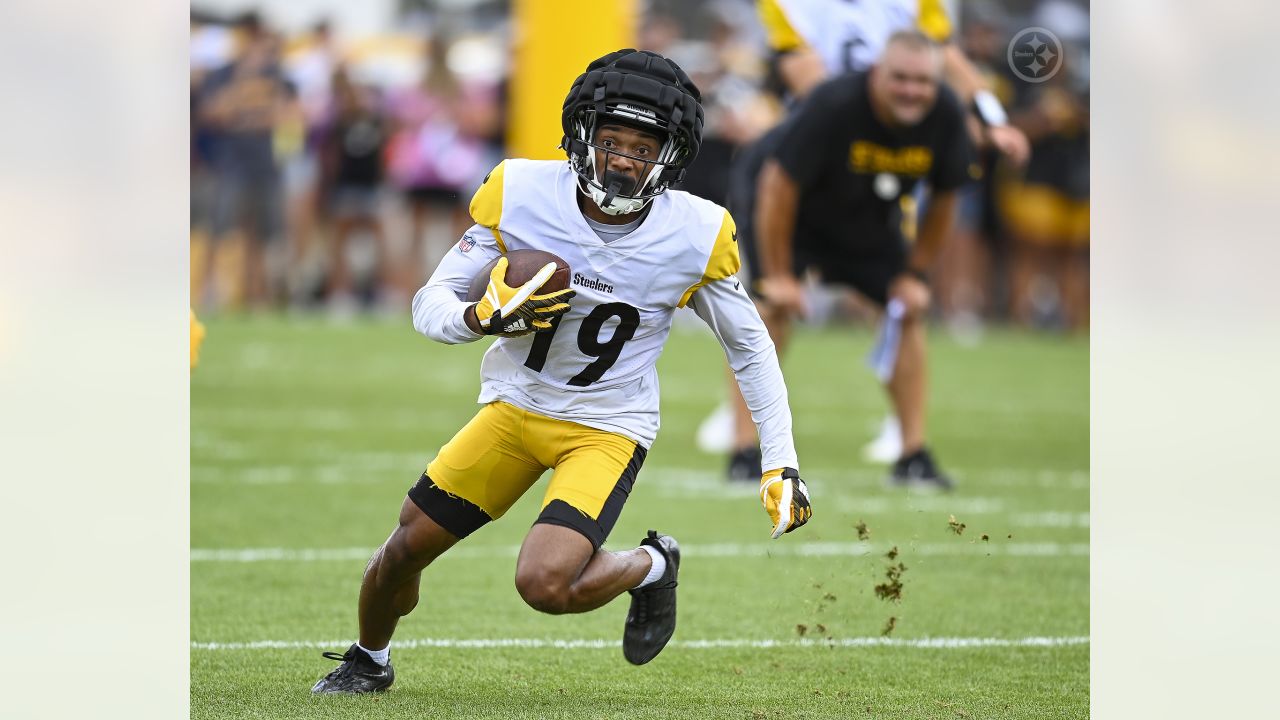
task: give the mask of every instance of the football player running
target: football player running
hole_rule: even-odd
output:
[[[462,539],[504,514],[549,467],[553,470],[538,516],[519,550],[515,587],[531,608],[551,614],[587,612],[628,591],[632,599],[624,625],[623,654],[630,663],[644,664],[661,652],[675,629],[679,546],[672,537],[651,530],[637,548],[614,553],[603,549],[659,428],[657,362],[677,308],[690,306],[718,336],[758,425],[765,467],[759,491],[774,539],[807,523],[812,512],[794,448],[787,394],[772,343],[751,299],[733,276],[740,267],[734,222],[721,206],[669,188],[699,153],[703,118],[699,91],[677,64],[657,54],[626,49],[598,58],[573,84],[562,108],[566,161],[507,160],[495,167],[470,203],[474,224],[412,301],[413,326],[429,338],[452,345],[498,335],[482,360],[481,410],[432,460],[401,506],[398,526],[367,564],[359,599],[359,641],[342,654],[325,653],[342,664],[313,686],[318,693],[365,693],[391,686],[390,642],[398,620],[416,607],[422,569]],[[506,286],[504,258],[491,273],[486,300],[470,304],[463,299],[474,276],[490,261],[520,248],[555,253],[573,268],[573,288],[539,294],[545,272],[520,288]]]

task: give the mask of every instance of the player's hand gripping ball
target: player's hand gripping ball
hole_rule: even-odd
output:
[[[812,517],[812,510],[806,484],[800,479],[797,469],[783,468],[766,472],[762,478],[760,490],[761,500],[773,524],[771,538],[776,539],[786,532],[790,532],[805,524]]]
[[[567,263],[553,254],[535,250],[514,250],[498,258],[481,270],[472,284],[468,298],[475,302],[476,319],[485,334],[513,337],[552,329],[552,320],[570,310],[568,301],[577,294],[568,287],[569,269]]]

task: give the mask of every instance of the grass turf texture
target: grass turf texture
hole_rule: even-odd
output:
[[[391,692],[373,697],[311,697],[310,684],[334,666],[314,648],[208,649],[206,643],[328,642],[340,653],[356,633],[355,605],[364,558],[391,530],[403,495],[439,447],[474,414],[480,356],[486,344],[443,347],[414,334],[406,321],[341,326],[262,318],[213,320],[192,382],[191,589],[191,701],[193,718],[449,717],[648,718],[1087,718],[1089,645],[940,648],[907,646],[828,647],[829,640],[878,637],[893,616],[892,639],[1071,637],[1088,636],[1088,345],[1081,340],[992,332],[976,348],[957,345],[938,332],[931,338],[931,444],[960,487],[952,496],[911,496],[882,487],[883,469],[862,463],[858,451],[884,413],[884,398],[861,362],[873,338],[863,330],[802,331],[785,362],[803,473],[815,500],[815,520],[779,541],[768,541],[768,520],[751,488],[729,488],[720,481],[723,458],[701,454],[694,445],[695,429],[723,392],[722,355],[707,333],[677,328],[661,361],[663,428],[607,546],[632,548],[650,526],[674,534],[685,547],[676,642],[647,667],[629,667],[618,648],[627,597],[589,614],[551,618],[525,607],[513,588],[514,551],[535,516],[545,484],[540,483],[507,514],[426,570],[420,607],[400,623],[398,639],[604,641],[605,647],[392,647],[398,679]],[[877,599],[892,545],[904,567],[901,603]],[[250,563],[211,552],[275,547],[305,553]],[[775,647],[700,647],[683,644],[697,640],[783,641]],[[948,525],[952,515],[967,526],[959,536]],[[858,522],[863,521],[871,536],[859,545]]]

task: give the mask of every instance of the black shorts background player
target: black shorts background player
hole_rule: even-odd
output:
[[[955,220],[956,189],[968,180],[972,151],[961,104],[951,91],[941,85],[942,51],[923,34],[902,30],[891,37],[879,62],[868,73],[839,76],[816,87],[790,117],[743,157],[730,200],[752,273],[752,289],[761,299],[778,348],[786,347],[790,318],[807,311],[799,278],[804,271],[814,269],[825,282],[851,286],[897,318],[901,339],[885,385],[902,427],[903,451],[890,476],[895,484],[950,488],[950,480],[939,471],[925,444],[926,367],[924,314],[931,302],[926,273]],[[909,244],[902,230],[902,203],[923,181],[931,191],[914,243]]]

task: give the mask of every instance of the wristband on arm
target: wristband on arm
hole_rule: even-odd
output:
[[[985,126],[1002,126],[1008,124],[1008,117],[1000,102],[990,90],[979,90],[974,95],[972,105],[975,114]]]

